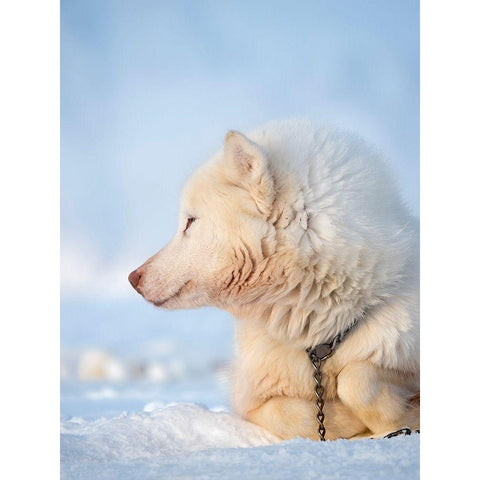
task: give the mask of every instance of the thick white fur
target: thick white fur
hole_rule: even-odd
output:
[[[211,304],[227,310],[237,318],[237,358],[232,402],[237,412],[282,438],[303,437],[317,438],[312,371],[305,348],[329,341],[358,318],[359,324],[324,366],[327,438],[353,438],[367,435],[376,436],[404,426],[419,427],[419,409],[412,397],[419,398],[419,311],[418,224],[405,207],[380,153],[352,135],[330,129],[316,129],[308,121],[285,121],[271,123],[245,136],[237,132],[228,132],[223,149],[192,176],[183,193],[178,232],[169,244],[137,270],[141,274],[138,289],[146,299],[166,308],[185,308]],[[193,219],[185,232],[188,217]]]

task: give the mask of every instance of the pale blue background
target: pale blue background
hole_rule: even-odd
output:
[[[419,2],[410,0],[222,1],[179,1],[61,0],[61,211],[62,233],[62,301],[61,338],[63,351],[98,345],[122,356],[145,354],[145,344],[158,336],[173,339],[178,356],[186,353],[197,360],[213,352],[221,358],[230,356],[232,328],[227,314],[210,309],[198,311],[167,313],[149,306],[127,285],[127,273],[160,248],[176,229],[178,191],[191,170],[219,148],[228,129],[248,130],[275,118],[304,116],[318,122],[330,122],[357,132],[385,151],[391,160],[406,200],[416,214],[419,210]]]

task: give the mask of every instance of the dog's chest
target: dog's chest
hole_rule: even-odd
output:
[[[283,396],[295,398],[315,399],[313,375],[314,371],[307,354],[303,349],[289,347],[270,338],[261,328],[251,325],[243,326],[237,330],[237,340],[238,352],[236,374],[235,396],[243,403],[247,403],[249,408],[258,401],[263,401],[276,396]],[[326,387],[325,398],[333,398],[336,394],[336,378],[337,372],[333,363],[327,362],[323,368],[324,376],[322,384]]]

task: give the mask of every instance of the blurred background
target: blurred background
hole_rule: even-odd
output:
[[[273,119],[305,116],[318,123],[328,123],[357,132],[386,153],[398,177],[406,201],[415,215],[419,210],[419,6],[417,0],[367,0],[231,1],[61,0],[61,332],[62,416],[108,416],[176,401],[200,402],[209,407],[228,407],[228,361],[233,357],[233,320],[226,313],[212,309],[172,312],[157,310],[135,293],[126,280],[128,273],[161,248],[176,231],[179,191],[190,172],[220,148],[227,129],[247,131]]]

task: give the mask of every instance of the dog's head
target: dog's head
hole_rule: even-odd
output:
[[[223,150],[194,174],[184,189],[181,202],[178,229],[170,243],[129,275],[130,283],[144,298],[158,306],[169,309],[188,308],[206,305],[214,305],[227,308],[233,304],[247,302],[260,295],[262,287],[275,282],[275,271],[268,263],[276,245],[276,234],[270,218],[275,196],[274,182],[268,159],[262,148],[238,132],[231,131],[226,136]]]

